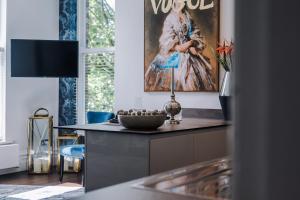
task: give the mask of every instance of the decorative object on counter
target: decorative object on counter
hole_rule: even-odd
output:
[[[179,124],[180,122],[179,120],[175,120],[175,115],[179,114],[181,111],[181,107],[180,103],[175,100],[175,96],[174,87],[175,83],[174,82],[174,68],[171,68],[171,101],[167,102],[164,106],[164,109],[168,115],[169,117],[170,115],[169,123],[172,124]]]
[[[165,111],[160,111],[156,110],[152,111],[140,110],[135,110],[131,109],[128,111],[124,111],[122,110],[118,111],[118,119],[121,125],[128,129],[145,130],[151,130],[156,129],[163,125],[166,119],[167,115]]]
[[[232,64],[233,66],[232,59],[232,53],[234,46],[233,42],[227,43],[229,42],[224,41],[223,44],[219,45],[217,49],[216,48],[217,55],[216,55],[219,62],[225,71],[223,79],[219,96],[219,98],[225,120],[231,120],[231,106],[230,83],[230,74],[232,70]]]
[[[119,124],[118,116],[117,114],[114,118],[109,120],[110,123],[115,124]]]
[[[120,117],[118,117],[121,112],[121,114],[125,112],[123,110],[119,110],[116,114],[114,118],[109,120],[109,123],[115,124],[119,124],[119,119],[118,118]]]
[[[48,110],[44,108],[40,108],[34,112],[33,116],[30,117],[28,121],[28,152],[27,169],[29,174],[46,174],[51,172],[51,168],[53,160],[53,116],[50,116]]]

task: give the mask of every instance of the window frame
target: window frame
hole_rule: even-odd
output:
[[[6,0],[0,0],[0,50],[0,142],[5,142],[6,138],[5,131],[5,106],[6,76],[6,26]]]
[[[86,112],[85,108],[86,104],[85,100],[86,100],[85,96],[86,82],[86,66],[85,59],[86,55],[91,54],[111,53],[115,54],[115,47],[103,48],[88,48],[86,42],[86,35],[87,25],[86,27],[87,19],[87,0],[81,0],[83,1],[78,1],[78,9],[77,25],[78,23],[77,30],[77,36],[79,43],[79,77],[77,80],[78,90],[77,94],[78,116],[78,123],[82,124],[86,123]]]

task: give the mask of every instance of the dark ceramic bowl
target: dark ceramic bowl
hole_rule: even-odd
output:
[[[164,114],[160,114],[158,115],[120,115],[118,116],[119,122],[121,125],[128,129],[141,130],[154,130],[158,128],[163,125],[166,119],[166,115]]]

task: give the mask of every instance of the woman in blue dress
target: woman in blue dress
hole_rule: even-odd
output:
[[[162,34],[159,40],[159,52],[149,66],[145,74],[145,86],[147,91],[167,91],[170,87],[170,68],[175,68],[175,89],[181,91],[216,91],[216,86],[211,74],[212,68],[209,59],[202,54],[206,46],[205,41],[199,29],[194,24],[190,15],[185,6],[181,6],[183,2],[179,0],[174,0],[174,6],[166,18],[163,25]]]

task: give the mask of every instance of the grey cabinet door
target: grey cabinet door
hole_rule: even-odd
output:
[[[169,170],[175,169],[181,167],[192,164],[194,162],[194,158],[193,135],[189,134],[187,135],[183,135],[179,136],[171,137],[156,139],[151,140],[150,145],[150,175],[154,174]]]
[[[204,133],[194,134],[194,154],[195,162],[201,162],[223,157],[228,155],[228,144],[227,132],[227,128],[223,127],[221,128],[207,129]]]
[[[85,187],[86,191],[90,191],[96,189],[105,187],[139,178],[149,175],[149,161],[148,157],[149,153],[149,142],[146,138],[131,134],[125,134],[103,133],[91,131],[86,133],[86,150]]]
[[[223,157],[228,155],[227,132],[227,127],[221,127],[219,128],[203,129],[196,132],[191,132],[187,131],[185,135],[162,138],[158,139],[154,139],[150,141],[150,175],[165,171],[174,169],[200,162],[207,161]]]

